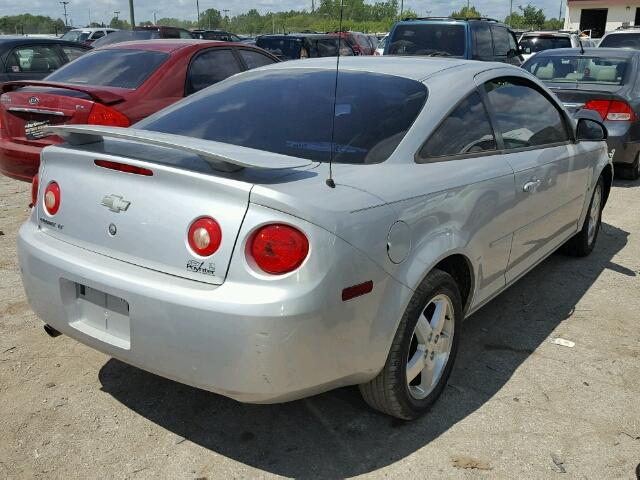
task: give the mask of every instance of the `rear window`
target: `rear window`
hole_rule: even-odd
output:
[[[598,47],[623,48],[636,49],[640,49],[640,33],[622,33],[620,34],[610,34],[604,37]]]
[[[564,48],[571,48],[571,42],[569,37],[536,36],[525,36],[520,41],[520,45],[524,50],[529,49],[526,53],[536,53],[544,50]]]
[[[622,85],[628,68],[628,60],[624,58],[592,57],[576,56],[559,56],[542,54],[534,57],[522,66],[542,81],[557,83],[564,83]]]
[[[282,59],[300,59],[301,40],[294,38],[266,38],[262,37],[257,39],[256,44],[257,46],[266,50],[278,57]]]
[[[84,85],[116,87],[121,88],[136,89],[168,58],[168,54],[153,51],[108,49],[94,52],[85,55],[48,76],[46,80]]]
[[[334,108],[335,71],[300,69],[251,71],[220,83],[190,97],[138,123],[136,128],[200,138],[323,162],[329,162],[332,142],[332,125],[335,126],[333,141],[334,162],[343,163],[375,163],[384,161],[391,155],[415,120],[427,99],[427,89],[422,83],[403,78],[366,72],[341,71],[338,80],[338,93]]]
[[[67,32],[60,38],[63,40],[78,42],[79,41],[84,41],[80,39],[81,35],[84,35],[84,39],[88,38],[89,34],[90,33],[83,33],[82,31],[76,30],[72,30]]]
[[[388,53],[394,55],[431,55],[435,54],[458,57],[464,57],[466,40],[465,25],[433,23],[415,24],[401,24],[396,27],[389,41]]]

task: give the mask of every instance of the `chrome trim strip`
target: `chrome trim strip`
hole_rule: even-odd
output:
[[[6,110],[10,111],[19,112],[33,113],[50,115],[61,116],[65,116],[65,112],[59,111],[47,110],[35,108],[19,107],[11,107]]]

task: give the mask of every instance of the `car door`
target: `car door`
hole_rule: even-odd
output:
[[[195,54],[189,65],[186,78],[185,95],[189,95],[221,81],[244,70],[244,67],[240,64],[239,60],[230,48],[212,48],[210,49],[202,50]]]
[[[509,219],[510,211],[515,201],[513,168],[499,151],[493,127],[480,93],[474,90],[452,109],[445,119],[434,131],[419,152],[416,162],[429,164],[428,174],[431,179],[444,178],[456,179],[454,184],[427,199],[419,208],[420,222],[408,222],[415,233],[416,238],[432,239],[442,235],[444,239],[455,231],[461,232],[467,243],[467,251],[477,264],[476,293],[472,305],[480,305],[506,285],[505,276],[512,244],[513,231]]]
[[[59,68],[63,63],[63,59],[57,45],[37,44],[39,45],[29,45],[19,46],[13,49],[7,58],[6,67],[5,71],[10,81],[29,80],[40,80]]]
[[[497,141],[515,173],[516,202],[510,221],[514,228],[513,243],[506,278],[508,283],[526,272],[558,247],[577,231],[578,219],[583,208],[590,172],[586,157],[579,154],[572,137],[570,121],[556,102],[538,85],[524,77],[508,76],[483,81],[483,91],[496,128]]]

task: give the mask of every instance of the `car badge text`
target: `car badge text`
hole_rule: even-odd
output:
[[[33,96],[28,99],[28,103],[31,105],[37,105],[39,102],[40,101],[38,97]]]
[[[116,213],[120,213],[122,211],[127,211],[131,203],[132,202],[124,200],[122,196],[112,194],[104,197],[101,204],[106,207],[111,211]]]

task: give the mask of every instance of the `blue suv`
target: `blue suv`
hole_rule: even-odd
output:
[[[498,61],[520,66],[524,60],[521,55],[514,32],[507,25],[492,19],[482,18],[427,17],[429,18],[406,19],[395,24],[391,31],[383,55],[401,55],[440,56],[487,61]]]

